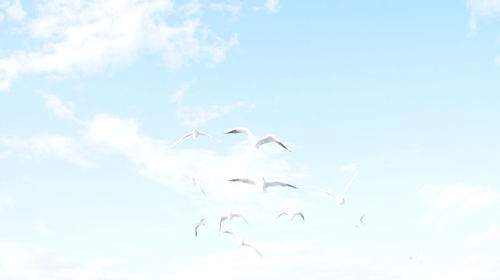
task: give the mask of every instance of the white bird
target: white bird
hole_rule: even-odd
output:
[[[197,237],[198,233],[198,229],[200,226],[204,226],[206,225],[204,221],[209,217],[205,217],[201,219],[195,227],[195,237]]]
[[[277,219],[284,215],[290,216],[291,221],[292,220],[296,217],[294,216],[300,216],[303,220],[305,223],[305,218],[302,212],[297,212],[292,215],[291,216],[290,215],[288,212],[283,212],[279,214],[276,218]]]
[[[247,220],[240,214],[229,212],[228,215],[220,217],[219,228],[219,233],[221,230],[221,226],[223,221],[228,220],[228,221],[232,221],[232,219],[237,217],[242,219],[248,224]]]
[[[214,138],[207,133],[202,131],[200,131],[196,130],[198,129],[194,129],[190,132],[189,132],[183,136],[174,144],[170,147],[172,148],[174,147],[185,139],[191,136],[195,139],[200,135],[203,135],[212,138]]]
[[[416,261],[421,264],[423,261],[423,254],[419,254],[418,256],[413,256],[409,257],[409,261],[410,260]]]
[[[360,227],[364,225],[363,219],[365,215],[362,215],[360,219],[360,223],[354,226],[359,227]]]
[[[192,181],[193,185],[199,188],[203,195],[206,196],[206,194],[204,190],[201,185],[199,185],[196,179],[196,178],[190,176],[186,174],[184,174],[185,177]]]
[[[243,183],[256,185],[260,188],[262,192],[267,192],[267,188],[272,187],[288,187],[292,188],[297,189],[297,187],[287,183],[276,181],[269,182],[265,181],[264,177],[263,176],[261,180],[257,182],[257,181],[246,178],[238,178],[230,179],[227,181],[236,182],[241,182]]]
[[[333,197],[337,200],[338,205],[343,205],[345,201],[345,197],[348,190],[351,185],[358,174],[357,170],[354,175],[351,179],[347,184],[342,195],[340,196],[338,196],[330,192],[320,189],[319,190]]]
[[[232,134],[239,133],[246,134],[252,145],[255,151],[262,145],[264,144],[273,142],[279,145],[285,149],[289,151],[291,150],[280,140],[275,136],[273,135],[269,135],[259,138],[255,137],[248,128],[242,127],[236,127],[238,128],[229,129],[224,131],[225,134]]]
[[[244,241],[239,235],[232,231],[226,230],[222,232],[226,233],[231,234],[235,236],[238,240],[240,246],[244,247],[248,247],[253,249],[261,258],[262,256],[262,255],[256,248],[249,244]]]

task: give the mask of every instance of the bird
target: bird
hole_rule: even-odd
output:
[[[290,218],[290,220],[292,220],[296,217],[294,216],[300,216],[303,220],[305,223],[305,218],[302,212],[297,212],[292,215],[291,216],[287,213],[289,212],[283,212],[279,214],[276,218],[277,219],[284,215],[286,215],[291,217]]]
[[[202,131],[198,131],[197,129],[193,129],[193,130],[189,132],[183,136],[174,144],[170,147],[172,148],[174,147],[185,139],[191,136],[195,139],[200,135],[203,135],[208,137],[213,138],[212,136],[207,133]]]
[[[354,226],[359,227],[360,227],[364,225],[363,219],[365,215],[362,215],[360,219],[360,223]]]
[[[226,230],[222,232],[234,235],[238,240],[239,241],[239,245],[243,247],[247,247],[251,248],[261,257],[263,257],[261,253],[254,247],[251,245],[247,243],[236,233],[232,231]]]
[[[196,179],[196,178],[190,176],[186,174],[184,174],[184,178],[185,177],[192,181],[193,185],[198,187],[204,196],[206,196],[206,192],[205,191],[202,187],[203,186],[199,185]]]
[[[198,233],[198,229],[200,226],[204,226],[206,225],[204,221],[209,217],[203,217],[197,224],[195,227],[195,237],[197,237]]]
[[[220,217],[219,226],[219,232],[221,232],[221,228],[222,222],[226,220],[231,221],[232,221],[232,219],[237,217],[242,219],[248,224],[247,220],[240,214],[236,213],[229,212],[226,216],[222,216]]]
[[[246,178],[238,178],[230,179],[227,181],[234,182],[240,182],[248,184],[258,185],[262,192],[267,192],[267,188],[279,186],[280,187],[288,187],[292,188],[297,189],[297,187],[287,183],[277,181],[273,181],[271,182],[265,181],[264,177],[262,177],[260,181],[257,181]]]
[[[338,196],[330,192],[320,189],[319,190],[333,197],[337,200],[338,205],[343,205],[345,202],[345,197],[348,190],[355,178],[356,178],[358,174],[357,170],[354,175],[351,179],[347,184],[342,195],[340,196]]]
[[[423,261],[423,254],[419,254],[418,256],[412,256],[407,259],[411,260],[416,261],[421,264]]]
[[[259,146],[263,145],[264,144],[273,142],[279,145],[289,152],[291,152],[291,150],[280,140],[275,136],[273,135],[269,135],[259,138],[255,137],[248,128],[242,127],[236,127],[238,128],[228,129],[223,132],[226,134],[233,134],[240,133],[245,134],[249,137],[248,138],[252,144],[254,151],[258,150]]]

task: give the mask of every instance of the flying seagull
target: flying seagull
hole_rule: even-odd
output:
[[[360,219],[360,223],[354,226],[359,227],[360,227],[364,225],[363,219],[365,215],[362,215]]]
[[[423,261],[423,254],[419,254],[418,256],[412,256],[407,259],[411,260],[416,261],[421,264]]]
[[[290,219],[291,220],[292,220],[296,217],[294,216],[300,216],[303,220],[305,223],[305,218],[302,212],[297,212],[292,215],[291,216],[286,212],[283,212],[279,214],[276,218],[277,219],[284,215],[290,216]]]
[[[205,217],[201,219],[195,227],[195,237],[197,237],[198,233],[198,229],[200,226],[204,226],[206,225],[204,221],[209,217]]]
[[[203,195],[206,196],[206,194],[204,190],[201,185],[199,185],[196,179],[196,178],[190,176],[186,174],[184,174],[185,177],[192,181],[193,185],[199,188]]]
[[[194,129],[190,132],[189,132],[183,136],[174,144],[170,147],[172,148],[174,147],[185,139],[191,136],[195,139],[200,135],[203,135],[212,138],[214,138],[207,133],[202,131],[200,131],[196,130],[198,129]]]
[[[353,182],[356,177],[357,177],[358,173],[357,170],[354,175],[351,179],[347,184],[342,195],[340,196],[338,196],[330,192],[320,189],[319,190],[333,197],[337,200],[338,205],[343,205],[345,201],[345,197],[348,190],[350,186]]]
[[[255,151],[262,145],[264,144],[273,142],[279,145],[285,149],[289,151],[291,150],[280,140],[275,136],[273,135],[269,135],[259,138],[255,137],[248,128],[242,127],[236,127],[238,128],[229,129],[224,131],[225,134],[232,134],[239,133],[246,134],[248,137]]]
[[[219,233],[221,230],[221,226],[223,221],[228,220],[228,221],[232,221],[232,219],[237,217],[242,219],[248,224],[247,220],[240,214],[229,212],[228,215],[220,217],[219,226]]]
[[[262,255],[256,248],[251,245],[247,243],[236,233],[232,231],[231,231],[226,230],[222,232],[226,233],[231,234],[235,236],[238,240],[239,241],[239,245],[243,247],[247,247],[252,248],[261,258],[262,256]]]
[[[256,185],[260,188],[262,192],[266,192],[268,187],[288,187],[296,189],[298,188],[294,186],[293,185],[277,181],[268,182],[266,182],[263,176],[262,179],[258,181],[256,181],[246,178],[238,178],[230,179],[227,181],[235,182],[239,182],[243,183]]]

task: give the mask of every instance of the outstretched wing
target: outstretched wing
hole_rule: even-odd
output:
[[[277,219],[281,217],[283,215],[288,215],[288,213],[287,212],[283,212],[279,214],[275,219]]]
[[[207,133],[202,131],[198,131],[199,136],[200,135],[203,135],[208,137],[213,138],[212,136]]]
[[[233,217],[238,217],[242,219],[248,224],[248,221],[240,214],[232,214]]]
[[[295,217],[296,216],[300,216],[303,220],[305,223],[305,218],[302,212],[298,212],[294,213],[294,214],[292,218],[292,221]]]
[[[195,237],[197,237],[198,227],[199,229],[200,224],[197,224],[195,228]]]
[[[188,133],[183,136],[173,145],[170,147],[172,148],[181,142],[185,139],[193,135],[193,132],[190,132]]]
[[[365,215],[362,215],[360,219],[360,223],[363,223],[363,219]]]
[[[221,225],[223,221],[227,219],[227,217],[226,216],[222,216],[220,219],[219,226],[219,233],[221,230]]]
[[[347,184],[346,186],[343,194],[342,197],[346,197],[345,196],[349,188],[357,176],[358,174],[358,172],[356,171],[352,178],[350,180]]]
[[[228,129],[223,132],[226,134],[233,134],[240,133],[245,134],[249,137],[253,137],[253,136],[249,129],[244,127],[236,127],[238,128]]]
[[[297,189],[297,187],[293,186],[293,185],[282,182],[276,181],[272,181],[274,182],[266,182],[265,186],[268,187],[273,187],[278,186],[285,187],[289,187]]]
[[[256,146],[259,146],[268,143],[272,142],[276,143],[281,146],[285,149],[289,151],[290,151],[288,147],[280,140],[276,137],[272,135],[269,135],[262,138],[260,138],[256,144]]]
[[[254,247],[251,245],[247,243],[243,242],[241,245],[241,246],[245,246],[251,248],[261,257],[263,257],[261,253]]]
[[[233,178],[235,179],[230,179],[227,181],[236,182],[241,182],[243,183],[256,185],[256,182],[253,180],[246,178]]]

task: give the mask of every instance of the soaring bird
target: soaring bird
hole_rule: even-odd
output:
[[[198,233],[198,229],[200,226],[204,226],[206,225],[204,221],[208,218],[206,217],[203,218],[199,221],[195,227],[195,237],[197,237]]]
[[[320,189],[319,190],[333,197],[337,200],[338,205],[343,205],[345,201],[345,197],[348,190],[351,185],[357,176],[358,174],[357,170],[354,175],[351,179],[347,184],[342,195],[340,196],[338,196],[330,192]]]
[[[238,178],[230,179],[227,181],[235,182],[239,182],[243,183],[256,185],[260,188],[262,192],[266,192],[268,187],[288,187],[292,188],[297,189],[297,187],[287,183],[277,181],[273,181],[271,182],[265,181],[264,177],[262,177],[262,179],[258,181],[246,178]]]
[[[244,247],[248,247],[253,249],[261,258],[262,256],[262,255],[256,248],[251,245],[247,243],[236,233],[232,231],[230,231],[226,230],[222,232],[226,233],[231,234],[235,236],[238,240],[240,246]]]
[[[197,129],[193,129],[193,130],[189,132],[183,136],[174,144],[170,147],[172,148],[174,147],[185,139],[191,136],[195,139],[200,135],[203,135],[212,138],[214,138],[207,133],[202,131],[198,131]]]
[[[364,225],[363,219],[365,215],[362,215],[360,219],[360,220],[359,224],[355,225],[356,227],[360,227]]]
[[[290,220],[292,220],[296,217],[294,216],[300,216],[303,220],[305,223],[305,218],[302,212],[297,212],[292,215],[291,215],[287,212],[283,212],[279,214],[276,218],[277,219],[284,215],[290,216]]]
[[[205,190],[203,189],[201,185],[199,185],[196,179],[196,178],[190,176],[186,174],[184,174],[184,177],[188,178],[192,182],[194,186],[198,187],[204,196],[206,196]]]
[[[231,221],[232,221],[232,219],[237,217],[242,219],[248,224],[247,220],[240,214],[229,212],[226,216],[222,216],[220,217],[219,226],[219,233],[221,230],[222,222],[226,220]]]
[[[279,145],[285,149],[289,151],[291,150],[280,140],[275,136],[273,135],[269,135],[259,138],[255,137],[248,128],[242,127],[236,127],[238,128],[229,129],[224,131],[225,134],[233,134],[240,133],[245,134],[249,137],[248,138],[252,144],[254,151],[258,149],[259,147],[260,146],[264,144],[273,142]]]

